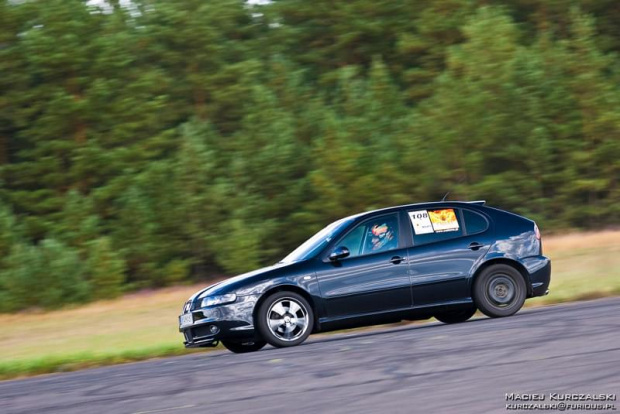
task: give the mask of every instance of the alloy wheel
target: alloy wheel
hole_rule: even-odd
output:
[[[292,298],[286,297],[278,300],[271,305],[267,313],[267,324],[272,334],[280,340],[289,342],[297,339],[304,335],[308,328],[308,312],[304,305]]]

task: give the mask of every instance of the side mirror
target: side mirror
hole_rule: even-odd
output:
[[[338,246],[329,256],[330,261],[336,261],[343,258],[347,257],[351,254],[348,248],[344,246]]]

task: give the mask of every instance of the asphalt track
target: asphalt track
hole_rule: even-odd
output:
[[[285,349],[266,348],[257,353],[236,355],[225,351],[211,352],[21,380],[0,382],[0,413],[240,413],[329,413],[333,412],[380,413],[507,413],[506,393],[544,393],[549,403],[549,393],[620,393],[620,297],[566,305],[524,310],[512,317],[501,319],[478,318],[459,325],[433,323],[325,336],[315,336],[302,346]],[[620,401],[614,403],[620,412]]]

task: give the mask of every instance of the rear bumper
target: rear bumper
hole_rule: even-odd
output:
[[[549,289],[551,274],[551,263],[550,259],[544,256],[536,256],[524,259],[522,263],[526,268],[528,272],[531,286],[531,297],[543,296],[549,293]]]

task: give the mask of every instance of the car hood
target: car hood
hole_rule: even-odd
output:
[[[195,293],[190,299],[192,302],[200,296],[204,297],[209,296],[221,295],[234,292],[240,289],[246,290],[250,288],[255,284],[263,281],[271,276],[275,272],[294,265],[294,263],[279,263],[274,265],[259,269],[233,277],[209,286]]]

